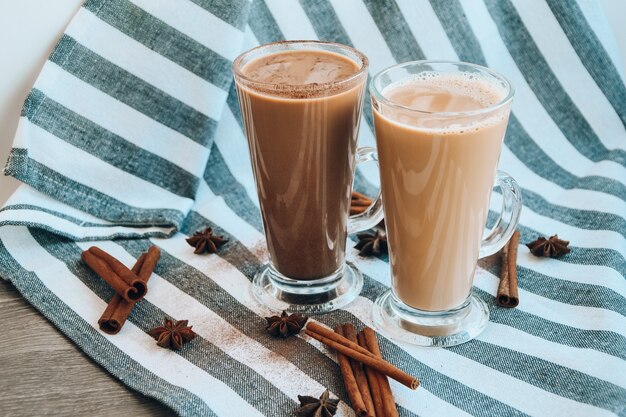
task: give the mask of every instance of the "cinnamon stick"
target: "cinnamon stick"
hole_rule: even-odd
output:
[[[351,196],[350,215],[360,214],[366,211],[372,204],[373,200],[363,194],[359,193],[360,192],[353,191]]]
[[[360,392],[366,407],[368,413],[367,415],[371,417],[375,417],[375,410],[372,396],[366,375],[363,366],[360,362],[350,359],[350,363]],[[345,337],[353,342],[358,344],[355,327],[350,323],[343,324],[343,333]]]
[[[497,304],[502,307],[509,308],[515,308],[519,303],[517,280],[517,255],[520,237],[520,232],[516,230],[507,244],[503,248],[501,254],[501,262],[502,264],[500,282],[496,299]]]
[[[372,353],[357,345],[358,350],[352,347],[353,343],[344,337],[337,338],[341,343],[321,335],[310,330],[308,325],[305,333],[311,337],[316,339],[342,354],[358,361],[392,378],[406,386],[412,389],[416,389],[419,385],[419,380],[415,377],[408,374],[383,359],[376,356]],[[364,349],[368,354],[361,353]]]
[[[380,373],[376,373],[378,384],[380,389],[384,412],[385,417],[398,417],[398,413],[392,391],[391,390],[389,382],[386,376]],[[361,332],[369,350],[378,357],[382,357],[375,332],[371,328],[367,327]]]
[[[363,366],[367,379],[373,402],[376,417],[385,417],[386,415],[384,410],[382,394],[378,380],[379,373],[373,369],[367,366]],[[360,346],[367,348],[367,344],[363,332],[359,332],[357,335],[357,339]]]
[[[343,378],[345,387],[352,406],[357,416],[362,417],[366,416],[368,413],[351,366],[349,358],[338,352],[337,354],[337,358]],[[343,337],[343,329],[341,325],[337,325],[334,331]]]
[[[129,302],[116,293],[111,299],[107,307],[98,321],[99,327],[103,332],[113,335],[119,332],[128,318],[136,302]],[[143,283],[147,285],[147,282],[151,276],[153,271],[160,256],[160,249],[155,246],[151,246],[147,253],[143,253],[137,260],[131,271],[136,274]]]
[[[310,320],[306,326],[305,333],[307,330],[316,334],[315,336],[310,336],[315,338],[320,341],[322,341],[317,337],[321,336],[348,347],[362,354],[371,356],[372,357],[376,357],[370,351],[362,347],[339,334],[328,329]]]
[[[138,276],[130,270],[119,261],[103,250],[96,247],[92,247],[82,253],[81,257],[86,264],[104,280],[121,296],[127,301],[139,301],[145,294],[147,290],[146,284],[140,281]]]

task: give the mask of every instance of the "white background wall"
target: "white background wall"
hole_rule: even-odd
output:
[[[22,104],[35,79],[51,50],[71,18],[83,2],[80,0],[0,0],[0,167],[4,166],[17,124]],[[626,0],[600,0],[617,39],[621,54],[624,73],[626,73],[626,25],[624,21],[626,14]],[[18,182],[10,177],[5,177],[0,174],[0,206],[17,186]]]

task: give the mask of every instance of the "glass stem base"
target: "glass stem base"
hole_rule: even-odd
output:
[[[360,293],[363,286],[363,277],[360,271],[351,263],[347,263],[334,273],[326,277],[314,280],[294,280],[284,276],[277,271],[269,264],[264,265],[260,271],[253,278],[251,290],[257,301],[273,310],[278,311],[298,312],[304,314],[318,314],[325,313],[342,308],[355,299]]]
[[[390,289],[378,297],[374,304],[373,319],[377,329],[384,335],[392,339],[420,346],[439,347],[447,347],[464,343],[478,336],[485,328],[489,319],[489,312],[486,304],[472,294],[468,298],[461,306],[452,310],[435,312],[419,310],[405,304],[394,296]]]

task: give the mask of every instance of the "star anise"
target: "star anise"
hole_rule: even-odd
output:
[[[309,318],[298,313],[296,313],[289,315],[284,310],[280,316],[276,316],[266,317],[267,324],[266,329],[271,336],[286,338],[292,335],[298,334],[308,319]]]
[[[300,402],[300,407],[295,412],[297,417],[331,417],[335,415],[339,401],[339,399],[329,399],[330,394],[327,388],[319,399],[309,396],[303,396],[297,395]]]
[[[192,326],[187,326],[189,320],[174,321],[166,318],[165,321],[164,326],[157,327],[149,331],[148,334],[157,340],[157,345],[166,348],[177,350],[181,349],[183,345],[194,339],[198,335],[192,330]]]
[[[355,246],[355,248],[360,250],[359,255],[365,257],[379,255],[388,253],[387,240],[386,233],[378,229],[377,229],[374,234],[368,233],[361,233],[357,235],[359,242]]]
[[[218,236],[213,234],[212,228],[208,227],[201,231],[197,232],[192,236],[186,239],[186,242],[191,246],[195,247],[194,254],[201,254],[205,252],[216,253],[219,247],[228,242],[228,240],[223,238],[223,236]]]
[[[536,240],[526,245],[532,254],[539,257],[553,257],[553,258],[562,256],[572,251],[568,248],[569,242],[558,238],[558,235],[554,235],[547,239],[544,237],[540,237]]]

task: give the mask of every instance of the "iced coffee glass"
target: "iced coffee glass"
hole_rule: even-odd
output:
[[[516,183],[509,175],[496,170],[514,93],[512,86],[504,77],[484,67],[466,63],[417,61],[394,66],[384,70],[373,78],[370,86],[375,125],[392,281],[391,289],[380,296],[375,303],[374,320],[380,331],[392,338],[424,346],[449,346],[465,342],[477,336],[487,324],[489,315],[486,304],[471,293],[477,260],[500,250],[510,238],[517,225],[521,208],[521,195]],[[489,231],[485,230],[493,187],[500,189],[502,204],[495,224]]]
[[[286,41],[259,46],[241,55],[234,61],[234,75],[254,173],[269,255],[269,263],[253,278],[252,291],[259,302],[273,309],[317,313],[327,312],[345,306],[359,294],[363,284],[362,276],[355,266],[345,261],[346,234],[371,228],[383,218],[380,197],[364,214],[348,217],[355,166],[364,161],[375,161],[373,148],[356,148],[368,67],[367,58],[357,50],[341,44],[312,41]]]

